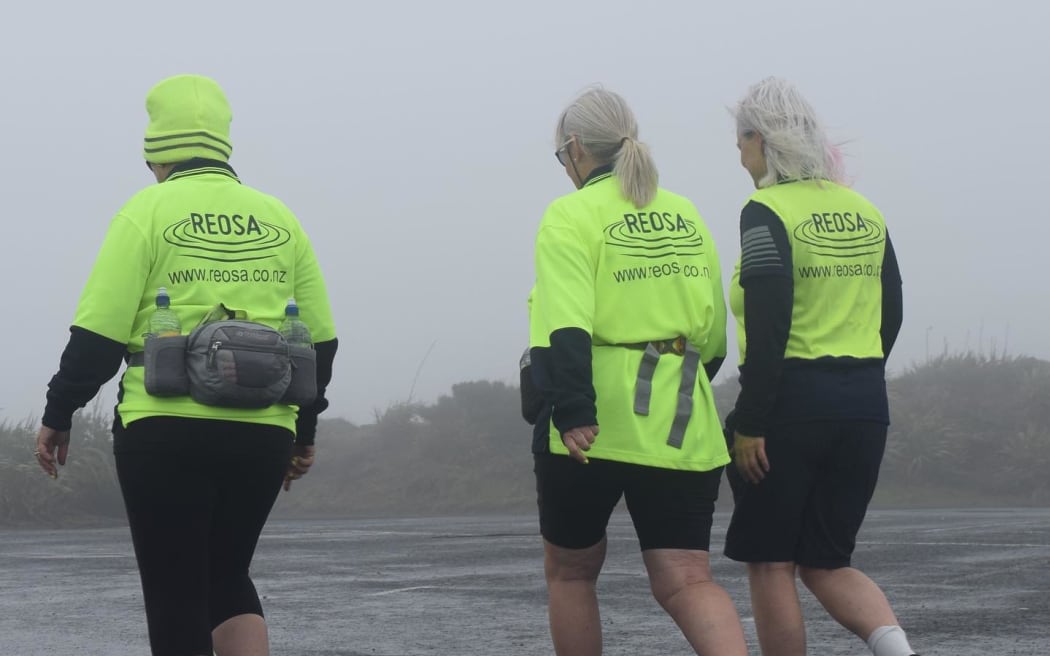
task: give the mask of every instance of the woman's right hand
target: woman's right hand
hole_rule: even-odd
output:
[[[742,477],[752,484],[759,484],[770,470],[770,465],[765,449],[765,442],[764,437],[758,437],[744,436],[737,432],[734,436],[733,459]]]
[[[40,467],[53,479],[57,479],[58,475],[57,465],[66,465],[70,439],[70,431],[61,431],[45,426],[41,426],[38,433],[34,454]]]
[[[584,452],[589,450],[599,432],[599,426],[593,425],[574,428],[564,433],[562,439],[564,444],[569,451],[569,456],[583,464],[588,464],[589,461]]]

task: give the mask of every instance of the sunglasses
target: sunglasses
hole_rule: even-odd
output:
[[[556,158],[560,165],[566,166],[568,162],[563,159],[563,155],[567,154],[568,146],[572,143],[573,139],[571,138],[561,145],[554,153]]]

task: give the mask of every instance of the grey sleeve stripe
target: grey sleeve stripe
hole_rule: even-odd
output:
[[[741,259],[742,265],[746,265],[752,262],[759,261],[764,261],[781,262],[782,258],[776,253],[768,253],[766,254],[745,254]]]
[[[743,247],[762,245],[766,245],[775,243],[771,237],[767,236],[755,236],[741,241]]]
[[[756,246],[771,245],[775,243],[771,237],[760,237],[755,237],[742,241],[742,246],[746,248],[749,247]]]
[[[773,241],[771,232],[768,226],[762,225],[747,229],[742,236],[742,244],[747,244],[754,240],[758,240],[771,242]]]
[[[751,254],[766,254],[770,253],[779,254],[779,251],[774,244],[766,246],[762,246],[746,247],[742,250],[745,256]]]
[[[742,262],[745,263],[755,258],[773,258],[779,262],[780,256],[779,250],[770,235],[767,227],[763,226],[749,231],[760,230],[765,231],[764,235],[753,236],[747,241],[742,244]]]
[[[768,225],[760,225],[746,230],[742,236],[741,272],[761,270],[780,270],[785,264]]]

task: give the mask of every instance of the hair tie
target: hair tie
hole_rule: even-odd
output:
[[[625,143],[630,140],[630,139],[631,138],[626,136],[621,138],[619,146],[622,148]]]

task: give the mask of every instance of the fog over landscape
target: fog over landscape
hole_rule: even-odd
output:
[[[796,81],[844,147],[852,180],[885,213],[904,277],[905,323],[890,367],[897,372],[945,351],[1002,352],[1050,358],[1045,328],[1049,312],[1042,268],[1050,230],[1037,196],[1050,139],[1044,125],[1047,91],[1046,4],[1024,2],[798,2],[794,3],[584,2],[453,2],[321,3],[23,3],[7,8],[0,29],[6,102],[1,105],[6,248],[0,267],[7,303],[7,375],[0,379],[0,417],[39,419],[47,380],[55,372],[78,296],[111,217],[132,194],[153,180],[141,162],[145,93],[157,80],[183,71],[211,75],[224,87],[234,109],[232,163],[244,182],[280,197],[296,212],[313,240],[330,288],[341,342],[327,416],[363,422],[400,400],[432,401],[462,380],[516,381],[516,361],[527,340],[526,298],[532,282],[532,239],[546,204],[573,188],[552,156],[555,118],[579,90],[599,82],[628,99],[659,165],[662,185],[693,200],[715,234],[726,280],[739,251],[737,221],[752,184],[738,160],[729,108],[753,82],[772,74]],[[732,350],[721,377],[736,375]],[[111,408],[116,385],[108,385],[102,399]]]
[[[589,85],[601,84],[627,99],[659,169],[660,185],[692,200],[711,229],[726,285],[740,252],[739,216],[754,184],[740,163],[731,108],[750,86],[769,75],[793,81],[814,106],[845,157],[848,182],[882,210],[903,277],[904,322],[888,367],[891,422],[878,484],[852,561],[880,582],[917,652],[957,656],[1049,654],[1050,596],[1050,300],[1045,281],[1050,228],[1041,194],[1049,150],[1050,4],[1039,2],[797,0],[702,3],[685,0],[286,2],[255,0],[156,2],[6,2],[0,17],[3,225],[0,289],[4,291],[6,375],[0,376],[0,590],[0,629],[5,653],[129,656],[148,650],[143,592],[116,469],[111,430],[117,378],[74,418],[68,461],[53,480],[32,455],[49,379],[56,372],[78,299],[112,217],[137,191],[156,182],[142,162],[146,93],[166,76],[193,72],[217,79],[233,108],[231,164],[243,183],[275,196],[292,208],[310,237],[328,285],[340,344],[309,474],[278,495],[250,569],[266,613],[273,653],[355,656],[449,654],[523,656],[551,651],[530,427],[522,418],[517,362],[526,344],[535,234],[548,203],[574,189],[553,155],[555,125],[561,110]],[[599,589],[604,637],[611,653],[684,653],[690,647],[652,596],[636,535],[622,505],[612,516]],[[711,534],[712,574],[733,598],[751,651],[759,649],[746,569],[722,554],[734,500],[724,476]],[[857,654],[864,646],[804,590],[801,597],[811,648],[830,656]],[[729,354],[713,386],[718,415],[724,418],[738,396],[736,330],[729,316]],[[211,489],[189,476],[175,494]]]

